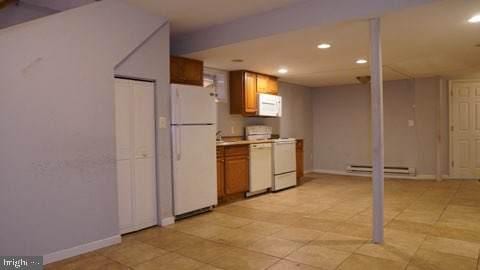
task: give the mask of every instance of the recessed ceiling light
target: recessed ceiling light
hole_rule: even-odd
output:
[[[480,14],[478,14],[473,16],[467,21],[470,23],[479,23],[480,21]]]
[[[279,72],[277,73],[284,74],[288,73],[288,69],[284,68],[281,68],[277,71]]]
[[[233,59],[232,62],[240,63],[244,61],[243,59]]]
[[[365,59],[359,59],[355,61],[357,62],[355,63],[360,64],[365,64],[369,62]]]
[[[331,44],[326,43],[322,43],[322,44],[317,45],[317,48],[322,49],[327,49],[331,47]]]

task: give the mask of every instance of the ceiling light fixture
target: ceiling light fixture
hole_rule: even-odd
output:
[[[480,14],[478,14],[473,16],[467,21],[470,23],[479,23],[480,21]]]
[[[365,59],[359,59],[355,61],[357,62],[355,63],[360,64],[365,64],[369,62]]]
[[[277,73],[284,74],[288,73],[288,69],[284,68],[281,68],[277,71],[279,72]]]
[[[327,49],[331,47],[331,44],[326,43],[322,43],[322,44],[317,45],[317,48],[322,49]]]

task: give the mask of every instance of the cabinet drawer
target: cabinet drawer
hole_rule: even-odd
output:
[[[225,155],[226,157],[237,156],[244,156],[248,157],[249,155],[249,145],[238,145],[234,146],[231,146],[225,147],[224,152],[225,150]]]

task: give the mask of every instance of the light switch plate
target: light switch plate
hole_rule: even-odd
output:
[[[408,120],[408,126],[410,127],[414,127],[415,125],[415,121],[413,120]]]
[[[159,129],[163,129],[167,128],[167,121],[165,117],[159,117],[158,120],[158,127]]]

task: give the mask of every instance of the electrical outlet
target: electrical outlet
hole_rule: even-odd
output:
[[[231,134],[235,134],[235,127],[233,126],[231,126]]]

